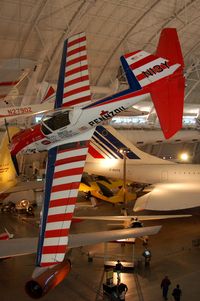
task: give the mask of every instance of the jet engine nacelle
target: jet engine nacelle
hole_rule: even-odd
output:
[[[71,263],[69,259],[65,260],[61,263],[54,265],[54,266],[47,269],[38,276],[33,278],[26,283],[25,288],[26,293],[32,298],[37,299],[38,299],[42,297],[55,287],[61,282],[62,282],[64,278],[68,275],[71,269]]]

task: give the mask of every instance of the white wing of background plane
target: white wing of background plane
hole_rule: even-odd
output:
[[[178,214],[180,215],[148,215],[130,216],[132,215],[126,216],[87,216],[73,217],[73,219],[91,220],[95,220],[112,221],[127,221],[137,219],[140,221],[149,220],[158,220],[162,219],[179,218],[190,217],[193,215],[186,214],[182,214],[184,215]]]
[[[134,229],[128,229],[108,231],[95,232],[89,233],[74,234],[69,235],[68,247],[71,248],[95,244],[108,241],[112,241],[120,239],[131,238],[138,238],[147,235],[153,235],[157,234],[160,230],[162,226],[154,226],[150,227],[146,227]],[[36,252],[38,239],[34,237],[35,238],[23,238],[15,239],[4,241],[0,241],[0,258],[4,258],[23,255],[31,254]]]
[[[173,181],[175,182],[162,183],[158,183],[151,186],[152,190],[146,194],[138,198],[135,203],[134,208],[135,212],[143,210],[155,210],[159,211],[166,210],[164,211],[177,210],[191,208],[200,206],[200,190],[199,183],[193,183],[189,182],[187,183],[183,182],[179,182]]]

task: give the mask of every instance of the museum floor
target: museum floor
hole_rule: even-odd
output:
[[[172,283],[169,293],[169,300],[172,300],[171,292],[178,282],[180,284],[183,294],[181,301],[199,301],[200,287],[199,283],[200,275],[200,247],[194,245],[200,237],[200,208],[184,212],[194,214],[189,218],[176,219],[157,221],[145,222],[145,225],[155,225],[162,224],[163,226],[159,234],[150,238],[148,247],[152,253],[152,259],[149,268],[145,268],[142,256],[144,248],[141,240],[136,240],[135,249],[135,262],[140,264],[135,272],[123,273],[121,281],[127,284],[128,290],[126,297],[126,301],[156,301],[163,300],[160,287],[160,282],[165,275],[168,275]],[[46,296],[41,299],[45,301],[89,301],[108,300],[103,297],[102,285],[105,281],[104,262],[104,244],[98,244],[98,245],[75,249],[71,252],[70,257],[72,264],[72,270],[68,277],[57,287]],[[16,258],[11,258],[0,262],[0,301],[32,300],[24,293],[24,284],[31,275],[33,269],[35,256],[30,255]],[[1,227],[2,232],[4,226],[17,237],[33,237],[37,235],[38,227],[33,219],[23,219],[22,216],[0,213]],[[120,208],[107,204],[101,204],[98,208],[76,209],[76,215],[107,215],[120,213]],[[128,260],[132,255],[132,245],[127,245],[123,247],[119,244],[109,243],[108,248],[113,260]],[[105,230],[107,226],[104,222],[84,221],[80,223],[73,224],[72,233],[80,232]],[[93,261],[88,262],[88,251],[93,258]],[[114,283],[116,283],[116,275],[114,272]]]

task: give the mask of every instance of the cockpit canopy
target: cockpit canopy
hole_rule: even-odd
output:
[[[59,111],[51,113],[49,113],[46,115],[44,117],[42,121],[42,128],[41,126],[42,132],[46,135],[48,135],[52,133],[52,132],[65,127],[70,124],[70,110],[65,110],[67,111]]]

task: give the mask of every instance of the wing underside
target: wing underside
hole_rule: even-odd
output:
[[[65,41],[64,45],[59,77],[58,85],[57,89],[56,98],[55,108],[64,107],[74,106],[85,103],[91,100],[91,94],[89,82],[89,76],[87,56],[86,47],[86,38],[85,33],[80,33],[71,37]]]
[[[88,149],[89,142],[88,141],[90,138],[88,133],[88,140],[77,141],[77,138],[74,138],[74,142],[69,143],[50,149],[48,153],[48,160],[46,173],[45,194],[44,206],[43,211],[41,228],[38,246],[37,259],[37,266],[48,266],[63,261],[68,245],[68,241],[69,231],[74,210],[79,186],[81,179]],[[84,133],[84,139],[86,136]]]

